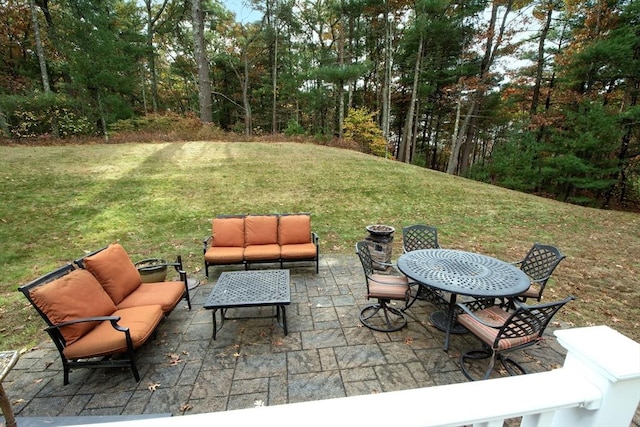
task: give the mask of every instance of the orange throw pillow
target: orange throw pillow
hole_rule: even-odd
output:
[[[116,311],[116,307],[112,300],[92,274],[84,270],[74,270],[68,274],[47,284],[35,288],[30,291],[30,297],[38,307],[49,319],[53,324],[57,324],[81,318],[111,315]],[[66,341],[66,345],[70,345],[95,327],[97,322],[77,323],[60,329]]]
[[[127,253],[121,245],[116,243],[110,245],[105,249],[91,256],[85,258],[83,261],[85,268],[94,275],[111,298],[116,305],[137,288],[141,283],[140,275],[137,269],[130,259]]]

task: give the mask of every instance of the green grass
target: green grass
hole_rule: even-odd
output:
[[[589,209],[528,195],[413,166],[336,148],[300,143],[174,142],[153,144],[80,145],[35,147],[23,146],[0,146],[0,190],[3,198],[0,207],[0,348],[13,348],[31,345],[41,338],[42,322],[16,287],[109,242],[120,241],[134,260],[182,253],[188,272],[201,274],[202,262],[201,240],[210,233],[211,219],[217,214],[311,212],[313,229],[320,235],[321,254],[353,254],[354,243],[366,235],[365,225],[383,222],[396,228],[394,255],[400,254],[401,227],[415,223],[428,223],[438,227],[441,246],[480,252],[509,261],[519,260],[534,242],[555,244],[568,256],[557,269],[545,297],[549,300],[572,294],[579,298],[565,308],[558,318],[577,326],[606,324],[640,341],[638,313],[640,265],[640,216],[630,213]]]

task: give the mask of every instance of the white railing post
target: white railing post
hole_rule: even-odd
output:
[[[578,424],[582,427],[611,426],[629,427],[640,400],[640,344],[606,326],[597,326],[554,331],[559,343],[568,350],[563,369],[573,370],[593,383],[602,393],[601,401],[582,407],[558,410],[555,414],[552,425],[560,427]]]

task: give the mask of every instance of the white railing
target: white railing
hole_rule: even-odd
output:
[[[427,426],[459,426],[466,425],[493,427],[502,426],[504,420],[522,417],[521,426],[530,427],[599,426],[628,427],[640,401],[640,345],[609,327],[599,326],[555,331],[558,340],[568,351],[563,367],[548,372],[481,381],[384,393],[266,407],[165,418],[144,419],[119,423],[92,424],[91,427],[103,426],[120,427],[172,427],[177,425],[254,426]]]

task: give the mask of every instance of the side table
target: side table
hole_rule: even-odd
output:
[[[18,351],[2,351],[0,354],[0,407],[4,416],[6,424],[6,427],[16,427],[16,423],[11,404],[6,394],[2,385],[2,382],[11,369],[17,362],[19,355]]]

